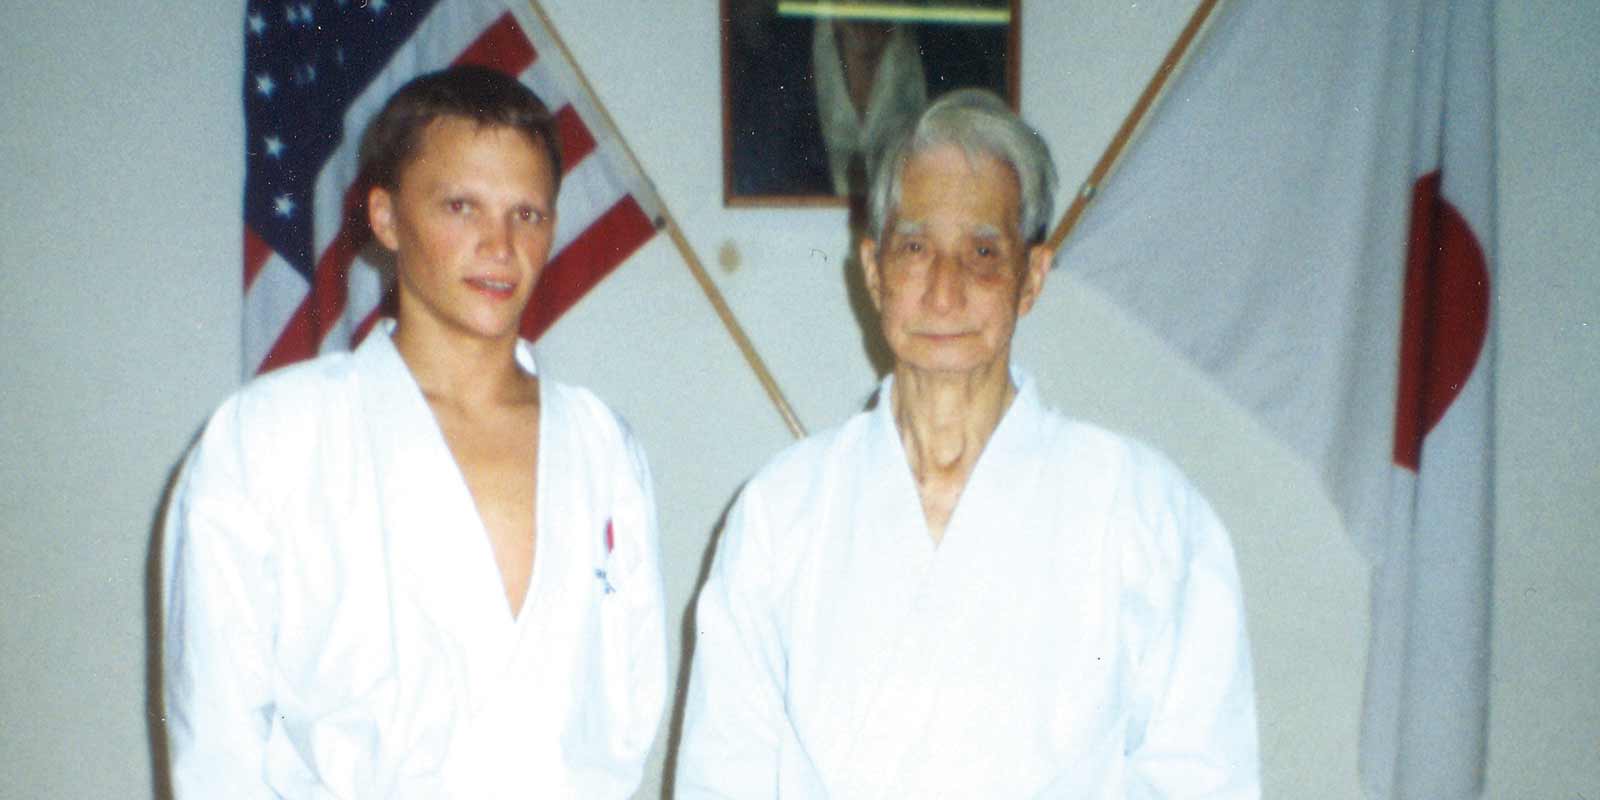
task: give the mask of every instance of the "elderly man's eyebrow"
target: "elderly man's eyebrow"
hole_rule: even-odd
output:
[[[926,229],[926,223],[918,220],[900,220],[895,222],[891,231],[891,235],[898,236],[916,236],[925,233]]]
[[[1000,228],[990,223],[979,223],[971,227],[971,235],[975,237],[987,239],[994,239],[1001,238],[1003,234]]]

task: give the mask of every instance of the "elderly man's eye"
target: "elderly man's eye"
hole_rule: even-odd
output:
[[[470,206],[465,200],[458,198],[451,198],[446,201],[446,207],[448,211],[454,214],[462,213],[468,210]]]

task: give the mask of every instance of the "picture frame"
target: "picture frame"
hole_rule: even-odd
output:
[[[1015,109],[1019,107],[1020,0],[721,0],[724,204],[730,207],[845,206],[863,190],[871,151],[927,101],[957,88],[982,87],[998,93]]]

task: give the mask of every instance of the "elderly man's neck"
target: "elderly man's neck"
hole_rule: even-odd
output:
[[[1005,362],[1001,361],[987,369],[969,374],[930,373],[901,366],[896,369],[891,401],[896,425],[912,470],[920,486],[952,480],[962,485],[1016,393]]]

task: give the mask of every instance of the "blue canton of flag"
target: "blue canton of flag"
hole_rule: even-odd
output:
[[[247,170],[244,207],[245,223],[255,235],[310,282],[315,268],[313,230],[314,182],[343,138],[360,136],[360,131],[343,130],[349,104],[412,33],[437,0],[412,2],[379,0],[300,1],[284,3],[250,3],[246,23],[244,99],[247,128]]]

